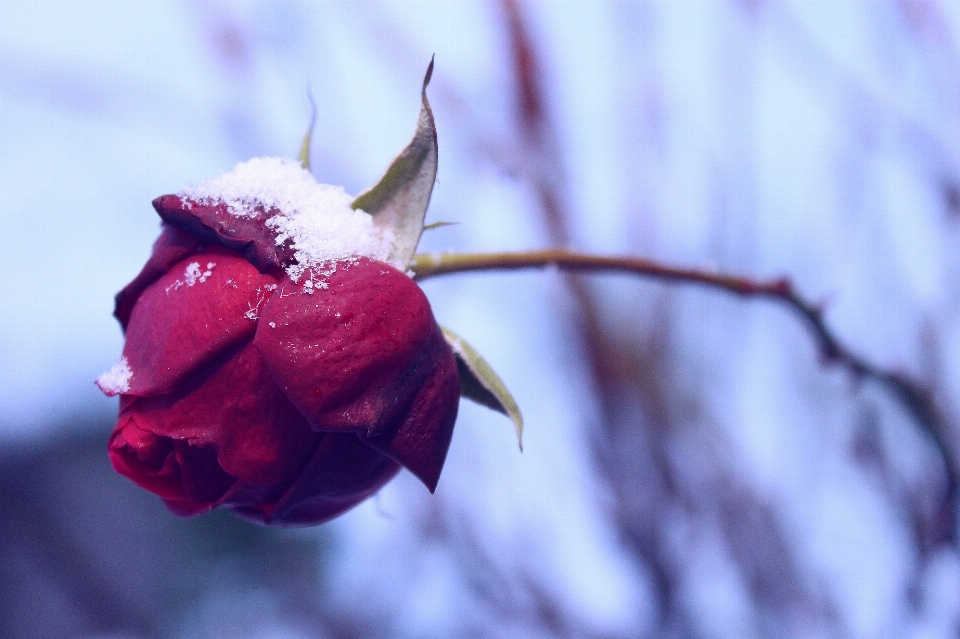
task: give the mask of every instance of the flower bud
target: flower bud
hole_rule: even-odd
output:
[[[253,521],[274,525],[308,525],[329,520],[375,493],[404,466],[435,491],[452,435],[460,394],[457,363],[420,288],[389,259],[392,238],[362,211],[352,209],[343,189],[316,184],[311,175],[289,160],[254,159],[222,177],[153,202],[165,225],[142,272],[117,295],[115,314],[127,333],[122,359],[97,381],[104,393],[121,396],[119,418],[108,447],[114,469],[162,498],[171,510],[187,517],[222,505]]]

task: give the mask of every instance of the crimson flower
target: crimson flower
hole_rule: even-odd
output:
[[[437,172],[437,138],[426,90],[434,66],[431,60],[421,92],[421,109],[416,134],[376,185],[352,201],[341,188],[318,184],[309,172],[309,132],[304,141],[300,161],[256,157],[220,177],[152,202],[164,225],[150,258],[137,277],[116,296],[115,315],[127,335],[121,359],[96,382],[107,395],[120,395],[119,418],[107,449],[115,470],[159,496],[173,512],[187,517],[224,505],[247,519],[270,525],[306,525],[326,522],[375,493],[404,466],[434,492],[450,445],[460,394],[510,416],[520,437],[523,421],[512,397],[484,360],[461,338],[437,325],[426,297],[406,271],[413,259]]]
[[[117,295],[116,316],[127,333],[121,363],[97,382],[106,393],[121,395],[119,419],[108,445],[114,469],[160,497],[177,514],[194,515],[221,505],[261,523],[285,525],[316,524],[330,519],[376,492],[404,466],[434,491],[451,438],[460,395],[456,359],[435,320],[426,297],[411,278],[384,260],[390,242],[378,236],[367,213],[350,209],[341,190],[319,185],[293,161],[256,159],[192,191],[157,198],[153,205],[166,224],[142,273]]]

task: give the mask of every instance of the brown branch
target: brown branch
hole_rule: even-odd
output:
[[[695,269],[670,267],[648,259],[633,257],[615,257],[587,254],[565,249],[547,249],[521,252],[417,254],[411,267],[418,281],[439,275],[469,271],[492,270],[513,270],[553,266],[569,271],[618,271],[650,276],[666,280],[697,283],[745,296],[782,296],[791,289],[789,282],[783,279],[772,282],[761,283],[745,278]]]
[[[804,299],[786,278],[763,281],[699,269],[672,267],[645,258],[599,256],[562,249],[549,249],[530,252],[417,254],[411,267],[417,281],[440,275],[472,271],[513,270],[554,266],[565,271],[606,272],[629,273],[665,281],[695,284],[749,298],[767,298],[784,304],[799,316],[813,337],[823,361],[846,369],[858,379],[866,379],[876,382],[898,401],[922,430],[931,437],[946,465],[947,487],[946,512],[941,512],[944,540],[956,544],[952,510],[957,501],[960,484],[960,469],[947,436],[947,430],[928,393],[921,385],[903,375],[872,364],[845,345],[826,325],[821,307]]]

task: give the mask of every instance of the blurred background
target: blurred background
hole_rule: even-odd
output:
[[[0,15],[0,637],[346,638],[351,637],[950,638],[960,636],[960,556],[957,500],[960,430],[960,4],[939,3],[331,2],[2,2]],[[322,527],[294,530],[259,528],[218,512],[183,521],[111,469],[104,450],[117,408],[91,382],[117,359],[123,339],[112,313],[112,295],[138,272],[159,229],[151,199],[219,174],[256,155],[295,156],[316,100],[313,169],[319,179],[357,193],[376,180],[413,133],[423,72],[434,53],[437,67],[429,92],[439,131],[441,168],[427,220],[459,223],[426,233],[421,250],[500,251],[563,245],[604,254],[629,254],[765,279],[787,275],[810,302],[821,304],[830,329],[866,362],[919,384],[932,412],[921,422],[886,388],[826,364],[799,319],[774,303],[625,276],[566,277],[556,271],[448,276],[423,283],[439,319],[478,348],[511,388],[526,416],[525,451],[520,454],[508,419],[464,401],[440,487],[433,497],[407,472],[352,512]]]

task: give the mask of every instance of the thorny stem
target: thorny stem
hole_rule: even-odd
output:
[[[898,401],[921,428],[931,436],[947,467],[947,503],[955,503],[960,485],[960,471],[946,434],[946,428],[934,407],[932,399],[922,386],[902,375],[874,365],[854,353],[834,335],[826,325],[821,307],[804,299],[786,278],[763,281],[699,269],[672,267],[645,258],[600,256],[563,249],[548,249],[528,252],[416,254],[410,267],[417,281],[440,275],[472,271],[513,270],[554,266],[565,271],[622,272],[668,281],[696,284],[749,298],[768,298],[784,304],[798,315],[812,335],[824,362],[846,368],[856,379],[867,379],[878,383]]]

